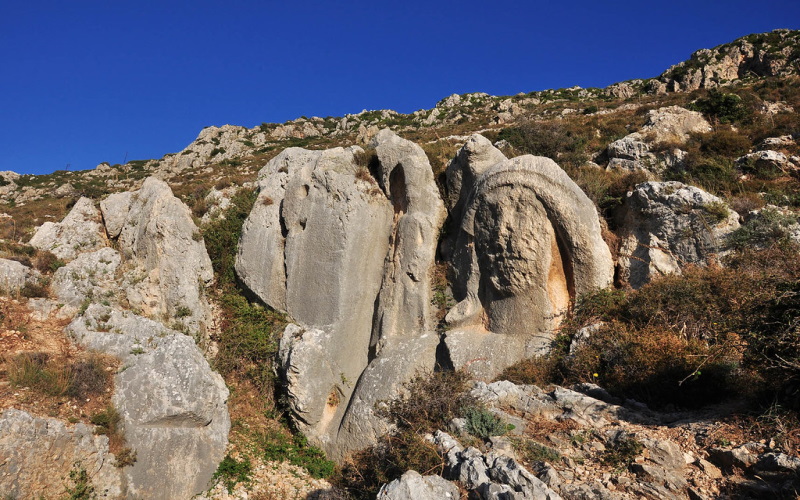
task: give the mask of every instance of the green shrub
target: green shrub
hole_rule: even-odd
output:
[[[765,248],[772,245],[780,245],[784,246],[792,244],[789,227],[798,223],[798,216],[785,214],[773,209],[764,209],[728,236],[728,243],[735,248],[741,249],[750,248]]]
[[[215,367],[224,374],[236,372],[253,382],[260,391],[270,394],[274,378],[273,369],[273,362],[278,345],[278,337],[285,324],[285,318],[272,310],[250,302],[240,294],[230,289],[220,297],[223,318],[221,326],[222,333],[217,341],[219,350],[215,360]]]
[[[736,158],[748,152],[753,146],[752,141],[745,135],[741,131],[737,131],[728,126],[726,127],[721,126],[716,130],[709,133],[699,135],[700,145],[700,150],[705,153],[719,155],[730,158]]]
[[[563,124],[558,122],[529,122],[518,126],[504,129],[498,135],[499,140],[505,139],[517,150],[522,153],[548,157],[557,161],[564,155],[572,155],[569,159],[571,163],[579,164],[586,158],[582,156],[588,139],[576,131],[571,130]]]
[[[72,482],[72,485],[66,488],[66,492],[68,500],[87,500],[96,498],[96,495],[94,487],[90,481],[90,477],[86,469],[79,462],[75,462],[69,474],[70,481]]]
[[[466,421],[466,430],[471,434],[482,439],[487,439],[490,437],[503,435],[510,430],[508,425],[503,422],[498,416],[486,409],[477,407],[471,407],[464,410],[464,417]]]
[[[513,441],[514,447],[517,452],[524,461],[529,463],[540,462],[548,462],[553,463],[561,460],[561,456],[558,451],[531,440],[523,439],[517,439]]]
[[[749,113],[740,96],[733,94],[725,93],[717,89],[711,89],[705,97],[697,100],[690,108],[701,112],[710,118],[721,123],[733,123],[747,118]]]
[[[501,377],[520,383],[557,383],[596,382],[617,396],[636,399],[656,407],[672,405],[688,408],[699,407],[721,401],[733,395],[749,397],[756,402],[760,397],[785,400],[787,405],[800,405],[790,398],[795,386],[800,387],[800,374],[792,366],[800,366],[797,347],[800,343],[796,324],[800,324],[800,303],[794,304],[794,296],[800,296],[796,276],[800,275],[800,266],[794,248],[774,245],[762,250],[747,248],[730,256],[725,267],[685,267],[681,276],[662,276],[636,291],[602,291],[579,299],[574,315],[563,325],[562,333],[572,336],[582,326],[603,321],[604,325],[592,333],[573,354],[568,355],[561,349],[555,349],[546,357],[527,360],[507,369]]]
[[[243,224],[250,212],[256,199],[256,191],[241,188],[231,199],[231,204],[219,217],[202,228],[202,235],[220,286],[229,286],[235,284],[235,274],[234,267],[236,254]]]
[[[61,267],[65,266],[67,264],[62,260],[57,258],[55,255],[48,251],[39,250],[37,251],[33,260],[33,266],[41,272],[46,273],[54,272]]]
[[[607,465],[620,469],[630,466],[638,455],[642,453],[644,449],[644,445],[632,436],[626,436],[615,440],[605,451],[603,455],[602,462]]]
[[[265,460],[274,461],[287,461],[292,464],[306,469],[313,478],[329,478],[335,470],[335,463],[327,459],[323,451],[309,444],[306,438],[301,434],[296,434],[290,438],[283,433],[275,432],[265,436],[261,443]]]
[[[211,480],[221,480],[229,493],[232,493],[234,488],[237,483],[249,483],[252,475],[252,466],[250,460],[246,457],[241,460],[237,460],[228,454],[220,463]]]
[[[461,417],[462,409],[477,406],[475,399],[467,393],[469,377],[466,373],[459,371],[443,371],[419,375],[405,386],[407,396],[398,398],[390,402],[387,410],[382,410],[385,416],[402,428],[412,429],[416,432],[432,432],[440,428],[445,428],[453,418]]]

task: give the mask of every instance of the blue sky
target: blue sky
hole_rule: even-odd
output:
[[[403,113],[430,107],[448,94],[480,91],[500,95],[577,85],[601,87],[625,79],[655,76],[700,48],[709,48],[748,34],[780,28],[800,29],[800,1],[739,1],[605,2],[574,0],[570,2],[455,1],[341,2],[203,1],[34,1],[5,3],[0,23],[0,170],[45,174],[70,165],[72,170],[89,169],[100,163],[159,157],[184,148],[204,126],[230,124],[252,127],[263,122],[283,122],[303,115],[336,116],[368,109],[394,109]]]

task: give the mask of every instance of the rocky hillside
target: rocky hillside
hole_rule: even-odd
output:
[[[560,89],[503,97],[475,94],[449,96],[431,109],[404,115],[388,110],[245,127],[206,127],[183,151],[162,158],[38,176],[2,172],[0,225],[1,343],[5,348],[0,367],[0,492],[8,497],[133,498],[555,498],[793,498],[800,489],[800,306],[797,279],[800,211],[800,32],[777,30],[699,52],[655,79],[617,83],[605,89]]]

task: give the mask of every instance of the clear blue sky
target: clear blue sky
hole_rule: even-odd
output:
[[[480,91],[499,95],[570,86],[603,86],[626,79],[655,76],[700,48],[709,48],[748,34],[780,28],[800,29],[800,2],[789,0],[734,1],[608,2],[588,1],[434,1],[363,2],[181,1],[4,1],[0,25],[0,170],[46,174],[70,164],[72,170],[89,169],[100,163],[159,157],[184,148],[204,126],[230,124],[252,127],[263,122],[282,122],[304,115],[335,116],[383,107],[404,112],[430,107],[448,94]]]

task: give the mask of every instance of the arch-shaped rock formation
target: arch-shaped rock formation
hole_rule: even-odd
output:
[[[576,297],[591,290],[610,286],[613,276],[613,264],[610,252],[602,238],[599,220],[594,204],[555,162],[547,158],[527,155],[497,163],[483,172],[471,186],[463,184],[462,189],[469,189],[452,251],[452,273],[457,304],[447,315],[447,322],[459,330],[448,333],[446,340],[454,367],[469,366],[475,375],[489,377],[520,359],[548,349],[554,331]]]

